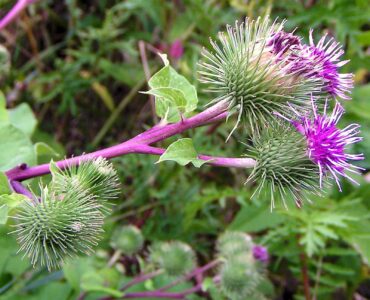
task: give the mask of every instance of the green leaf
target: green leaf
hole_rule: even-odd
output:
[[[69,260],[63,265],[63,269],[64,275],[67,281],[73,288],[75,290],[79,292],[80,291],[81,279],[84,274],[89,273],[94,273],[95,271],[93,267],[92,266],[92,257],[79,257],[79,258],[71,260]]]
[[[158,115],[165,119],[169,121],[179,121],[181,115],[187,112],[187,101],[183,93],[179,89],[173,88],[164,87],[160,88],[153,89],[147,92],[147,94],[155,95],[156,99],[156,111]]]
[[[28,201],[28,199],[23,195],[22,195],[14,193],[10,195],[1,195],[0,198],[0,225],[3,225],[7,223],[8,217],[15,208],[24,201]]]
[[[170,122],[176,122],[180,121],[182,115],[188,116],[193,111],[196,109],[198,101],[197,93],[195,87],[189,83],[189,82],[184,76],[180,75],[170,66],[166,55],[162,54],[161,57],[164,62],[165,66],[150,79],[148,83],[151,89],[145,93],[153,95],[156,97],[156,112],[158,116]]]
[[[191,163],[197,168],[201,167],[206,161],[198,159],[198,155],[194,147],[192,139],[188,138],[184,138],[176,141],[169,146],[166,151],[162,154],[157,162],[158,163],[165,161],[174,161],[183,166],[188,165],[186,164]]]
[[[124,294],[122,291],[106,286],[109,282],[105,281],[110,279],[108,278],[113,276],[112,275],[112,274],[116,274],[114,270],[112,269],[102,269],[104,270],[99,270],[99,272],[93,272],[84,274],[81,279],[81,287],[84,291],[93,292],[101,292],[118,298],[123,296]]]
[[[37,124],[37,121],[32,110],[28,104],[26,103],[21,103],[21,104],[14,108],[8,110],[9,114],[9,119],[10,123],[14,125],[14,127],[18,128],[28,136],[31,136]]]
[[[35,164],[36,160],[35,152],[32,144],[30,140],[23,132],[12,125],[8,124],[0,127],[0,138],[1,142],[0,161],[0,171],[5,171],[11,169],[19,164],[24,163],[31,165]]]
[[[9,194],[11,193],[11,189],[10,189],[7,176],[4,173],[0,172],[0,195],[5,194]]]
[[[3,93],[0,90],[0,126],[3,123],[8,123],[9,121],[8,113],[6,109],[6,100]]]
[[[9,207],[6,205],[1,205],[0,208],[0,225],[2,225],[6,224],[8,217]]]
[[[207,292],[210,288],[214,286],[214,283],[212,278],[208,277],[207,277],[203,280],[202,285],[202,290],[203,292]]]
[[[271,212],[269,208],[269,204],[263,205],[247,204],[239,211],[233,221],[228,228],[230,230],[235,230],[249,232],[257,232],[271,228],[275,228],[275,227],[283,222],[286,218],[282,215],[275,211]]]
[[[47,155],[53,157],[60,157],[60,154],[57,152],[51,147],[47,144],[43,142],[39,142],[34,145],[36,155],[39,156],[43,156]]]

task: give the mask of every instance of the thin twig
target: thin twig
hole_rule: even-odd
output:
[[[138,43],[140,55],[144,71],[145,77],[148,83],[151,77],[151,74],[147,58],[146,51],[146,45],[144,41],[139,41]],[[153,120],[155,124],[156,123],[158,122],[158,118],[156,114],[155,107],[155,99],[153,95],[149,95],[149,100],[151,108]]]
[[[314,290],[313,299],[316,300],[317,298],[318,286],[319,288],[321,274],[322,270],[323,257],[324,256],[320,255],[318,266],[316,274]]]
[[[131,281],[124,285],[124,286],[119,290],[124,291],[133,286],[139,283],[143,282],[147,280],[155,277],[163,273],[163,270],[161,269],[146,274],[142,274],[136,277]]]
[[[116,250],[110,259],[107,265],[109,268],[113,266],[119,259],[121,257],[121,253],[122,254],[120,250]]]
[[[94,147],[98,145],[110,129],[114,123],[122,113],[125,108],[131,101],[136,95],[140,89],[141,89],[145,82],[145,80],[142,80],[134,86],[126,96],[122,99],[120,103],[117,107],[112,113],[98,133],[95,137],[92,143],[93,148]]]
[[[303,283],[305,298],[307,300],[311,300],[311,296],[309,279],[308,272],[306,255],[305,254],[303,251],[301,251],[299,257],[300,255],[301,271],[301,272]],[[300,248],[299,239],[300,241],[300,236],[298,234],[297,239],[298,245]]]

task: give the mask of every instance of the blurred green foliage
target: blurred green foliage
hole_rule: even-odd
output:
[[[341,126],[353,121],[361,124],[364,141],[355,146],[357,152],[363,152],[367,158],[361,163],[364,168],[370,169],[370,98],[369,68],[370,35],[369,26],[370,7],[367,0],[294,1],[230,0],[146,0],[58,1],[40,0],[6,30],[0,33],[2,43],[10,52],[11,69],[1,72],[1,88],[5,96],[0,96],[0,172],[20,163],[40,163],[112,144],[135,134],[153,124],[153,116],[148,95],[138,94],[137,90],[146,91],[144,64],[153,72],[164,64],[156,54],[157,48],[168,54],[174,40],[182,40],[184,55],[179,59],[170,58],[172,66],[198,88],[198,96],[201,106],[211,99],[197,82],[197,66],[201,48],[209,46],[208,38],[237,19],[269,14],[273,17],[287,18],[287,27],[307,38],[309,28],[313,28],[316,36],[327,32],[343,44],[350,62],[344,69],[355,74],[356,87],[353,92],[353,100],[345,103],[347,112]],[[100,295],[121,296],[119,288],[134,275],[145,269],[145,264],[139,261],[129,264],[124,259],[112,266],[107,265],[113,253],[110,241],[112,233],[119,226],[133,224],[141,228],[148,242],[178,239],[190,244],[197,253],[200,264],[213,258],[215,241],[218,235],[226,229],[248,232],[269,249],[272,256],[264,294],[273,299],[303,299],[302,270],[302,256],[306,259],[312,294],[317,299],[352,299],[355,294],[370,298],[370,286],[363,283],[369,278],[370,244],[370,174],[359,175],[360,187],[344,182],[343,193],[329,189],[326,197],[315,199],[300,210],[294,207],[270,211],[270,198],[249,199],[255,188],[252,184],[243,185],[249,172],[234,169],[181,167],[172,162],[155,165],[157,158],[140,156],[125,156],[114,161],[121,177],[122,193],[106,223],[104,239],[99,245],[95,256],[80,258],[66,264],[63,270],[51,273],[43,269],[32,269],[28,261],[16,254],[18,247],[12,234],[12,221],[0,226],[0,299],[75,299],[86,291],[86,299],[97,299]],[[226,144],[225,140],[232,127],[232,123],[218,128],[200,128],[185,135],[191,136],[197,151],[214,155],[238,156],[246,152],[242,143],[248,139],[240,133]],[[160,277],[136,286],[132,290],[150,290],[167,282],[169,278]],[[209,284],[211,299],[223,299]],[[145,59],[137,46],[140,41],[145,42]],[[11,1],[0,1],[0,8],[9,9]],[[92,143],[103,127],[110,130]],[[173,291],[186,289],[190,284],[177,285]],[[167,147],[174,139],[162,144]],[[36,187],[37,179],[29,183]],[[198,295],[188,299],[202,299]],[[126,97],[134,91],[133,97]]]

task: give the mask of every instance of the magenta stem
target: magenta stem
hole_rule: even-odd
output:
[[[214,166],[225,167],[246,168],[250,168],[255,166],[255,160],[250,158],[237,158],[219,157],[204,155],[198,155],[198,158],[207,162],[204,163],[206,163]],[[136,153],[147,154],[157,155],[161,155],[167,150],[160,148],[154,147],[146,145],[139,145],[139,146]]]
[[[104,149],[63,160],[56,162],[56,164],[59,168],[64,169],[69,166],[77,165],[82,161],[96,158],[103,157],[108,159],[132,153],[136,153],[160,155],[164,153],[165,149],[155,148],[148,145],[181,133],[189,129],[197,127],[208,123],[214,120],[219,120],[226,117],[227,102],[221,102],[190,118],[174,124],[158,125],[144,132],[129,140],[117,145]],[[6,172],[9,180],[16,181],[20,181],[51,173],[49,164],[43,164],[32,167],[17,167]],[[199,155],[199,159],[206,160],[208,164],[216,166],[228,167],[247,168],[252,167],[256,164],[252,158],[233,158],[215,157],[204,155]]]
[[[158,290],[154,291],[138,292],[126,293],[122,298],[122,299],[149,298],[154,298],[175,299],[185,299],[186,296],[193,293],[200,292],[202,289],[203,283],[201,282],[190,288],[181,292],[165,292]],[[218,276],[213,277],[213,282],[217,284],[220,280]]]
[[[28,5],[38,0],[19,0],[5,16],[4,18],[0,20],[0,30],[2,30],[4,28],[14,20]]]
[[[197,276],[197,275],[202,274],[207,271],[213,268],[220,263],[220,260],[216,259],[201,267],[197,268],[190,273],[183,277],[178,279],[159,289],[157,290],[160,291],[165,291],[175,286],[180,283],[180,282],[185,281]]]
[[[25,187],[23,186],[21,182],[17,181],[10,180],[9,182],[12,189],[15,193],[21,194],[31,199],[33,199],[35,198],[33,194]]]
[[[224,100],[210,107],[204,111],[188,119],[183,120],[177,123],[172,124],[158,125],[151,129],[135,137],[130,140],[139,143],[147,144],[147,145],[167,139],[167,138],[181,133],[189,129],[201,126],[209,123],[215,119],[221,115],[225,119],[227,115],[226,111],[228,107],[228,103]]]
[[[133,286],[139,283],[147,280],[157,276],[163,273],[163,270],[157,270],[150,273],[145,274],[141,274],[123,286],[123,287],[119,290],[124,291]]]

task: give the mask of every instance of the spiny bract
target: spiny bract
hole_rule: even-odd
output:
[[[59,169],[55,164],[52,166],[53,184],[53,188],[59,192],[64,193],[72,189],[79,189],[83,192],[91,194],[93,198],[101,204],[105,204],[109,200],[116,198],[119,192],[118,185],[119,187],[119,180],[116,172],[112,164],[104,158],[100,157],[90,160],[85,160],[80,162],[79,166],[70,166],[63,170]],[[101,205],[101,208],[104,213],[108,213],[109,209],[105,205]]]
[[[281,198],[286,208],[286,199],[293,198],[299,207],[302,199],[307,199],[306,191],[317,194],[321,193],[318,187],[319,179],[319,168],[310,159],[307,152],[307,146],[306,139],[299,134],[291,124],[285,124],[281,121],[277,120],[275,123],[268,127],[252,138],[252,146],[249,146],[249,155],[256,159],[256,165],[247,181],[254,180],[259,184],[254,194],[255,195],[264,190],[271,196],[271,208],[275,208],[275,196]]]
[[[26,201],[19,207],[19,211],[15,217],[17,222],[15,231],[20,247],[20,251],[24,251],[25,255],[30,258],[31,262],[34,266],[38,264],[45,266],[50,270],[59,267],[67,257],[72,257],[81,253],[90,254],[93,252],[93,247],[96,246],[102,232],[103,216],[99,209],[99,205],[90,199],[89,195],[72,190],[62,194],[49,191],[47,187],[42,188],[41,198]]]
[[[283,31],[284,22],[280,24],[276,22],[271,23],[268,17],[263,19],[259,18],[255,21],[247,19],[241,24],[235,23],[235,27],[227,26],[227,33],[219,33],[218,42],[211,41],[213,51],[203,50],[204,59],[201,63],[201,81],[209,85],[209,91],[216,92],[219,96],[210,103],[228,100],[230,111],[238,111],[238,120],[234,130],[241,121],[245,121],[253,129],[258,129],[271,122],[274,117],[272,113],[277,112],[284,114],[289,111],[288,102],[298,110],[305,111],[309,108],[308,93],[321,94],[322,90],[322,83],[319,79],[300,76],[297,72],[291,71],[291,65],[295,63],[289,45],[294,46],[300,39],[287,39],[284,43],[284,47],[276,47],[276,36]]]

